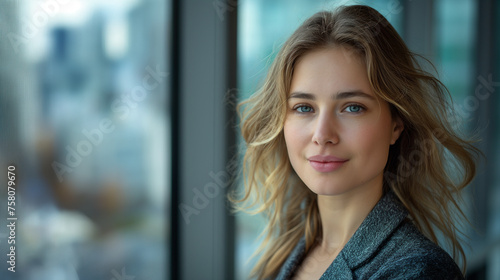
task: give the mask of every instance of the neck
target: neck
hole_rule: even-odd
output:
[[[382,196],[382,183],[358,190],[354,190],[340,195],[330,196],[318,195],[318,207],[321,219],[322,229],[322,238],[319,246],[325,248],[334,249],[340,251],[352,236]]]

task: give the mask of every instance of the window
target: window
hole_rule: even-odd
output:
[[[167,28],[168,2],[159,0],[113,1],[31,1],[3,1],[0,5],[1,46],[0,99],[1,113],[2,142],[0,142],[1,166],[16,165],[18,174],[17,235],[17,272],[21,279],[129,279],[168,279],[169,209],[169,116],[167,111],[169,82]],[[2,268],[0,278],[11,279],[12,273]],[[0,246],[4,263],[7,243],[2,239]],[[0,196],[3,202],[7,199],[3,191]],[[6,209],[1,208],[2,217],[6,217]],[[2,236],[6,234],[5,226],[0,229]]]

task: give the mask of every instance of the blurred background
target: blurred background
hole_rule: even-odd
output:
[[[246,98],[258,88],[281,45],[304,20],[321,9],[334,9],[337,5],[364,4],[372,6],[388,18],[412,50],[431,60],[453,97],[457,114],[454,125],[467,133],[476,133],[482,139],[478,146],[485,154],[475,181],[467,188],[464,205],[472,225],[463,228],[468,237],[468,279],[500,279],[500,163],[499,132],[500,120],[498,91],[500,91],[499,57],[500,3],[494,0],[422,0],[333,1],[319,0],[109,0],[0,0],[0,170],[1,190],[0,197],[0,279],[70,280],[74,279],[139,280],[168,279],[246,279],[254,261],[248,259],[257,246],[264,222],[260,217],[232,213],[225,195],[238,172],[242,145],[233,104]],[[7,168],[10,164],[16,166],[16,273],[8,272],[7,183]]]
[[[16,230],[17,257],[15,274],[7,270],[7,227],[3,225],[7,214],[7,188],[2,188],[0,214],[2,221],[0,245],[2,266],[0,279],[118,279],[122,275],[134,275],[138,279],[164,279],[168,276],[169,204],[169,119],[167,115],[169,79],[163,73],[168,71],[168,0],[75,1],[0,0],[0,132],[0,165],[5,171],[10,163],[16,165],[17,181],[16,215],[18,219]],[[7,186],[6,170],[2,175],[2,186]]]

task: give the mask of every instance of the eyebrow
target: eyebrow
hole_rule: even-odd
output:
[[[353,90],[355,91],[347,91],[339,92],[331,97],[333,98],[332,99],[338,100],[342,99],[346,99],[354,97],[360,97],[375,100],[375,97],[362,91],[358,90]],[[288,98],[289,99],[294,98],[311,100],[315,100],[316,98],[314,94],[303,92],[292,92]]]

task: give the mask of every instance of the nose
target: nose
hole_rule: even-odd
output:
[[[314,143],[321,146],[329,144],[338,144],[340,139],[336,127],[338,127],[336,123],[335,116],[329,115],[331,114],[320,114],[316,120],[312,140]]]

